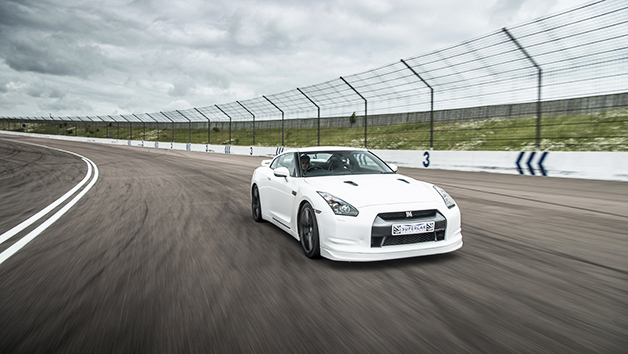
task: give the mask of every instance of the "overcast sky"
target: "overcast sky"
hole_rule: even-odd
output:
[[[585,4],[587,0],[402,0],[204,0],[167,1],[163,0],[116,0],[96,1],[48,0],[0,0],[0,116],[72,116],[120,114],[163,111],[207,106],[282,92],[353,74],[453,45],[507,27]]]

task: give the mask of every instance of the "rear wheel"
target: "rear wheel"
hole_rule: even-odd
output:
[[[252,213],[253,217],[256,222],[260,222],[263,221],[262,216],[261,203],[260,198],[259,191],[256,185],[254,185],[252,191]]]
[[[299,234],[303,250],[306,256],[310,258],[316,258],[320,257],[320,247],[318,227],[314,210],[308,202],[302,208],[299,214]]]

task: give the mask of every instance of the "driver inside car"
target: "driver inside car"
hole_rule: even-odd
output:
[[[307,155],[302,155],[300,159],[301,161],[302,171],[307,171],[310,167],[310,157]]]

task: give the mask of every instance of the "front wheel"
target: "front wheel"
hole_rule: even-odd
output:
[[[261,204],[259,192],[258,187],[254,184],[251,195],[252,197],[252,213],[253,217],[256,222],[260,222],[263,221],[262,216]]]
[[[310,258],[320,258],[320,247],[318,227],[314,210],[308,202],[302,208],[299,214],[299,228],[298,228],[303,250],[306,256]]]

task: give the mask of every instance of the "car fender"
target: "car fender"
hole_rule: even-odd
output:
[[[268,178],[267,174],[271,172],[270,168],[266,167],[258,167],[253,173],[249,190],[250,197],[252,198],[253,185],[256,185],[260,194],[260,198],[262,206],[262,219],[269,220],[268,209],[263,206],[265,205],[264,198],[267,194],[266,185],[266,179]]]
[[[300,241],[300,237],[298,234],[298,216],[303,206],[306,202],[310,204],[314,210],[317,215],[326,210],[324,209],[329,207],[323,198],[319,195],[315,189],[305,183],[297,192],[296,197],[298,201],[298,207],[294,209],[293,221],[292,228],[295,231],[293,237]],[[321,226],[319,224],[319,229]]]

